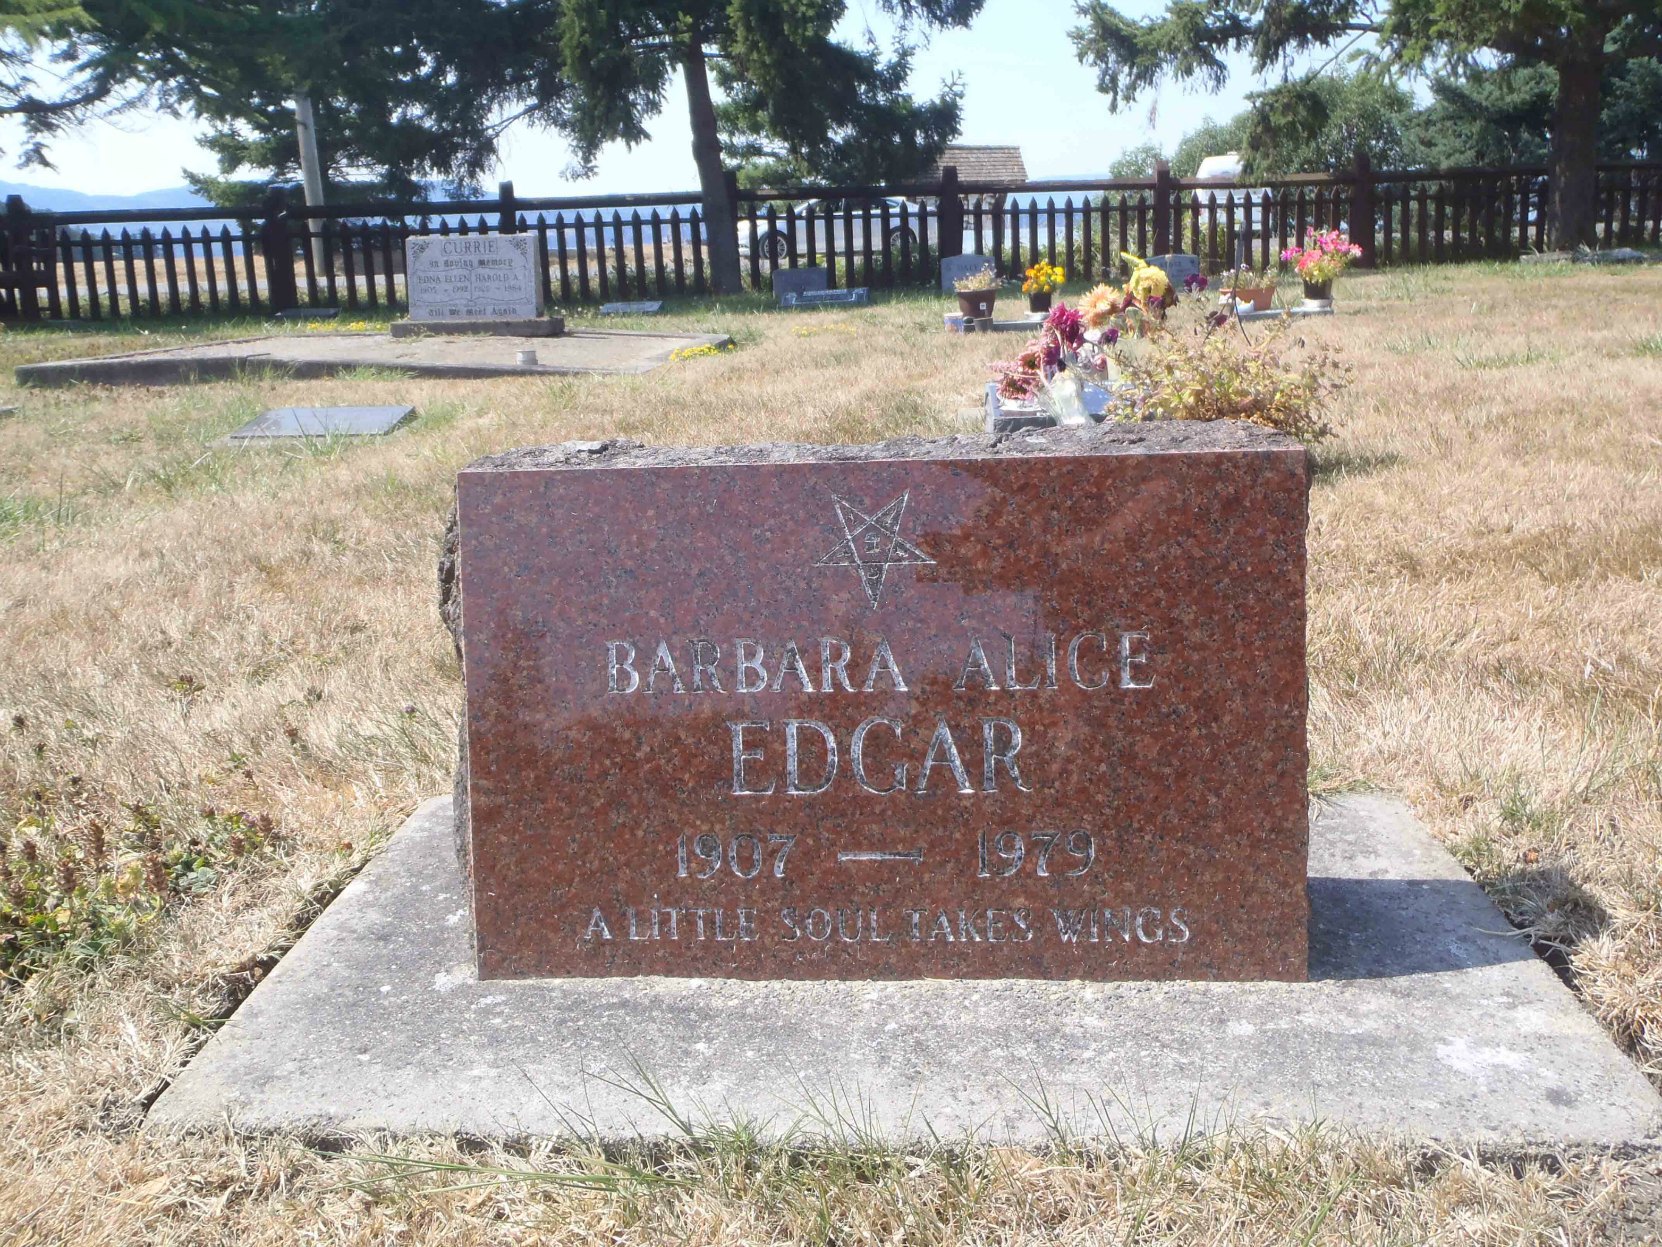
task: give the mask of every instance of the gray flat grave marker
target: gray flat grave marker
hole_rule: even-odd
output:
[[[229,435],[230,440],[261,440],[275,438],[306,438],[340,436],[379,436],[389,433],[410,418],[414,411],[412,406],[389,406],[291,407],[268,410]]]
[[[661,313],[663,306],[662,300],[642,300],[638,301],[625,301],[602,303],[598,313],[603,316],[638,315],[647,315]]]
[[[1200,275],[1199,256],[1183,253],[1150,257],[1149,264],[1164,271],[1172,283],[1174,287],[1181,287],[1188,277]]]
[[[781,297],[780,306],[787,309],[823,306],[852,305],[863,305],[869,303],[869,287],[860,287],[849,289],[825,290],[814,290],[786,294]]]
[[[337,307],[325,308],[292,308],[279,311],[274,315],[276,319],[286,321],[332,320],[339,317],[341,309]]]
[[[535,272],[536,250],[533,235],[418,235],[406,240],[406,275],[411,321],[459,320],[478,321],[531,319],[541,314],[541,289]]]
[[[804,267],[776,269],[772,274],[772,292],[782,300],[788,295],[827,290],[829,286],[829,272],[825,266],[804,266]]]
[[[991,266],[992,262],[988,257],[976,254],[970,254],[943,258],[940,262],[940,288],[943,293],[954,293],[957,280]]]

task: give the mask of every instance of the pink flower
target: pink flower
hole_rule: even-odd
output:
[[[1045,328],[1055,335],[1060,342],[1075,350],[1083,342],[1084,324],[1079,313],[1059,303],[1050,312],[1045,322]]]

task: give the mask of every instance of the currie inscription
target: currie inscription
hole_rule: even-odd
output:
[[[1233,429],[1217,446],[1204,429],[1180,450],[1140,454],[1104,434],[1045,438],[1026,456],[959,439],[941,456],[837,455],[835,461],[661,464],[636,449],[575,463],[554,449],[478,462],[459,478],[458,523],[468,715],[467,794],[477,953],[482,976],[654,974],[760,977],[1303,977],[1306,946],[1303,615],[1305,452],[1275,436]]]

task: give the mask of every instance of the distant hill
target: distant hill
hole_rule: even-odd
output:
[[[185,185],[131,195],[97,194],[42,187],[24,183],[0,181],[0,197],[18,195],[33,209],[44,211],[81,211],[209,206],[207,201]]]

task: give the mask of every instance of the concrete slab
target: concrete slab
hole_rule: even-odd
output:
[[[564,318],[559,316],[499,319],[402,320],[393,322],[388,328],[392,338],[414,338],[441,335],[478,335],[502,337],[554,337],[564,333]]]
[[[268,410],[226,436],[231,443],[271,441],[280,439],[343,436],[381,436],[393,431],[413,415],[414,407],[407,405],[380,406],[290,407]]]
[[[1242,321],[1253,321],[1277,319],[1287,313],[1294,317],[1317,316],[1334,316],[1335,310],[1332,304],[1326,306],[1311,306],[1295,305],[1285,308],[1273,308],[1261,310],[1247,309],[1235,313],[1235,317]]]
[[[651,315],[662,313],[663,300],[639,300],[635,301],[618,301],[603,303],[599,309],[599,315],[604,316]]]
[[[327,376],[359,368],[380,368],[408,375],[457,379],[545,375],[643,373],[667,363],[676,350],[706,345],[724,348],[732,344],[726,335],[681,334],[615,330],[577,330],[552,338],[431,334],[399,340],[383,333],[313,333],[271,336],[194,344],[126,354],[21,365],[14,370],[18,384],[57,386],[78,383],[121,385],[159,385],[241,377],[248,374],[274,374],[299,378]],[[516,363],[519,350],[536,350],[540,363],[529,366]]]
[[[1048,1140],[1047,1111],[1082,1133],[1306,1119],[1414,1139],[1489,1145],[1662,1145],[1662,1099],[1444,850],[1397,800],[1354,795],[1320,807],[1311,825],[1311,982],[1242,984],[995,981],[780,982],[680,979],[605,979],[478,983],[473,974],[466,889],[452,848],[449,798],[424,803],[155,1103],[146,1126],[152,1133],[221,1127],[319,1136],[359,1131],[450,1132],[509,1139],[587,1131],[609,1140],[676,1132],[639,1093],[646,1070],[689,1116],[749,1120],[773,1135],[866,1127],[896,1139],[936,1134],[1035,1144]]]

